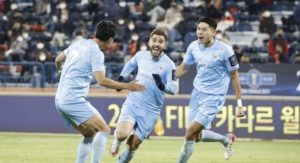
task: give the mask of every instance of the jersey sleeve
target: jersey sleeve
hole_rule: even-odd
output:
[[[104,55],[103,52],[102,52],[99,50],[91,50],[90,53],[90,58],[92,66],[92,72],[99,71],[105,71],[104,59]]]
[[[64,54],[67,58],[69,56],[71,52],[72,44],[70,46],[63,51]]]
[[[232,71],[237,70],[239,67],[239,65],[235,54],[232,48],[233,47],[228,47],[230,46],[226,47],[226,49],[224,53],[224,58],[226,66],[227,71],[231,72]]]
[[[170,94],[174,95],[176,93],[177,89],[177,81],[175,75],[175,64],[172,62],[168,68],[166,72],[166,79],[167,83],[166,83],[164,92]]]
[[[190,65],[194,64],[195,60],[195,59],[192,53],[193,49],[193,43],[190,45],[189,46],[186,51],[186,54],[184,55],[183,64],[188,65]]]
[[[124,67],[120,75],[120,76],[127,77],[130,75],[130,74],[137,66],[139,55],[139,53],[137,53],[134,57],[129,60]]]

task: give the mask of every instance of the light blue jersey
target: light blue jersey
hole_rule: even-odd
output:
[[[99,114],[97,110],[85,99],[88,93],[93,74],[93,72],[98,71],[105,71],[104,60],[104,55],[97,44],[93,40],[89,39],[83,39],[73,43],[66,49],[63,52],[66,57],[62,70],[60,80],[55,98],[55,104],[58,111],[62,116],[65,120],[67,124],[74,124],[78,126],[86,121],[95,114]]]
[[[73,103],[85,101],[85,99],[88,93],[93,74],[93,72],[98,71],[105,71],[104,60],[104,55],[97,44],[93,40],[89,39],[82,39],[71,44],[68,48],[63,51],[66,57],[66,59],[63,65],[61,76],[56,95],[56,99],[58,99],[66,103]]]
[[[196,40],[190,44],[188,48],[184,57],[183,63],[186,65],[191,65],[195,63],[197,64],[197,74],[194,80],[193,85],[198,91],[208,94],[213,94],[224,95],[227,93],[230,81],[230,72],[238,69],[239,67],[233,49],[228,45],[220,41],[216,40],[214,41],[213,45],[209,47],[205,47]]]
[[[137,80],[139,84],[145,85],[145,90],[141,92],[130,92],[123,105],[120,117],[119,116],[118,122],[126,121],[135,124],[134,132],[142,142],[151,133],[154,127],[160,113],[161,109],[163,105],[164,97],[164,93],[175,94],[177,87],[175,76],[175,65],[173,61],[165,54],[161,54],[160,59],[156,61],[152,59],[152,55],[150,51],[139,51],[125,66],[120,75],[126,78],[137,66],[138,72],[135,80]],[[159,89],[156,84],[152,74],[160,74],[161,79],[165,86],[164,92]]]
[[[139,108],[143,108],[152,113],[159,115],[163,104],[164,98],[164,92],[159,89],[156,85],[154,80],[152,74],[159,74],[162,80],[165,85],[165,92],[171,94],[175,94],[177,88],[175,76],[175,65],[173,61],[166,55],[161,53],[161,57],[158,61],[152,60],[152,55],[150,51],[139,51],[125,66],[122,72],[121,71],[121,76],[127,77],[137,66],[138,68],[138,72],[135,80],[137,80],[139,84],[145,85],[145,90],[141,92],[130,92],[128,97],[126,99],[125,103],[129,105],[134,105]]]
[[[189,106],[190,107],[188,119],[189,126],[193,121],[200,123],[206,129],[210,129],[212,121],[216,115],[221,109],[225,101],[225,97],[228,90],[229,85],[230,81],[230,72],[238,69],[239,67],[235,56],[233,51],[231,47],[217,40],[209,47],[205,47],[197,41],[191,43],[188,48],[183,62],[186,65],[191,65],[195,63],[197,64],[197,74],[195,78],[193,83],[194,89],[191,95]]]

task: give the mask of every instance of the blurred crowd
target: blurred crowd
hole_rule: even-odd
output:
[[[294,0],[222,0],[101,0],[0,0],[0,61],[36,61],[41,63],[53,61],[57,53],[65,48],[72,42],[82,38],[92,38],[94,29],[97,22],[104,19],[114,20],[118,24],[117,35],[112,46],[106,52],[106,63],[110,73],[119,72],[123,65],[139,50],[147,49],[147,43],[151,30],[156,27],[165,28],[169,33],[169,41],[166,52],[175,63],[179,64],[186,49],[190,42],[196,39],[196,23],[199,18],[207,16],[216,19],[219,23],[216,38],[232,45],[239,61],[243,63],[300,63],[300,0]]]

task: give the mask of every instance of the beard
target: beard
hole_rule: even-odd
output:
[[[155,58],[159,57],[163,50],[163,49],[154,50],[152,47],[150,50],[153,58],[154,56]]]

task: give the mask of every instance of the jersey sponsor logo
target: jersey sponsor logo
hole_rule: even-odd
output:
[[[231,66],[232,66],[232,67],[237,65],[238,64],[237,59],[235,55],[232,55],[232,56],[228,58]]]

